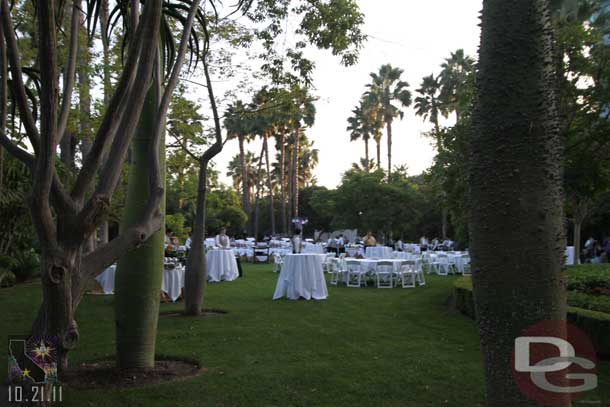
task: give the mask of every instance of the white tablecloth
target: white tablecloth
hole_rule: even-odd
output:
[[[182,289],[184,288],[185,272],[185,267],[179,264],[172,269],[165,269],[163,273],[162,284],[162,291],[174,302],[180,297]]]
[[[320,245],[316,244],[306,243],[305,244],[303,248],[302,253],[307,254],[324,254],[324,248]]]
[[[323,272],[322,264],[325,256],[317,254],[289,254],[284,258],[284,262],[278,279],[275,292],[273,296],[274,300],[285,296],[289,299],[296,300],[302,297],[307,300],[313,299],[318,300],[322,300],[328,298],[328,292]]]
[[[171,300],[175,302],[180,297],[182,288],[184,288],[184,278],[185,270],[182,265],[178,264],[174,269],[164,269],[162,277],[162,286],[161,290],[166,293]],[[115,283],[116,265],[112,265],[101,274],[96,277],[96,280],[102,287],[104,294],[113,294]]]
[[[576,264],[575,261],[575,250],[574,246],[567,246],[565,250],[565,256],[566,260],[565,264],[568,265],[572,265]]]
[[[236,261],[232,250],[209,250],[206,255],[208,278],[209,282],[231,281],[235,280],[239,275]]]
[[[109,267],[102,273],[95,278],[97,282],[101,285],[103,292],[108,295],[113,294],[115,282],[116,264]]]
[[[369,258],[373,258],[388,259],[392,258],[392,248],[383,246],[377,246],[373,247],[366,247],[365,252],[365,257]]]

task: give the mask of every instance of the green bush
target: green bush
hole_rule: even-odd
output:
[[[14,268],[15,267],[17,263],[15,259],[9,256],[0,255],[0,269],[6,270],[10,270]]]
[[[576,291],[593,295],[599,295],[610,296],[610,264],[585,264],[581,265],[571,266],[567,267],[568,273],[568,285],[567,287],[569,291]]]
[[[16,277],[17,281],[22,282],[40,275],[40,262],[38,254],[33,250],[23,252],[19,253],[15,256],[15,265],[10,269]]]
[[[15,275],[11,272],[5,269],[0,268],[0,286],[1,288],[10,287],[16,284],[16,279]]]
[[[610,296],[602,295],[593,295],[581,292],[575,291],[568,291],[568,304],[571,306],[606,313],[610,314]]]

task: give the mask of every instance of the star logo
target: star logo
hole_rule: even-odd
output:
[[[45,341],[41,341],[38,347],[37,347],[33,349],[34,355],[38,358],[43,359],[50,358],[53,350],[54,350],[52,346],[48,346],[43,342]]]
[[[31,378],[30,374],[30,370],[26,368],[22,372],[23,378],[27,378],[25,377]]]

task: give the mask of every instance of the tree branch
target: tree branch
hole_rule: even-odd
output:
[[[12,84],[14,97],[19,108],[21,120],[23,123],[35,153],[38,153],[39,143],[39,135],[33,115],[28,105],[28,100],[23,80],[19,49],[18,49],[15,32],[13,28],[8,0],[2,0],[0,13],[0,17],[3,21],[2,27],[4,32],[12,76]]]
[[[61,109],[56,134],[57,139],[54,143],[59,143],[60,140],[64,135],[68,120],[71,106],[71,101],[75,79],[76,71],[80,17],[80,13],[79,0],[73,0],[71,21],[70,36],[68,59],[64,74],[63,82],[64,86]]]
[[[116,90],[109,104],[103,119],[87,157],[83,157],[84,162],[78,176],[71,194],[74,200],[78,202],[82,200],[86,192],[94,181],[96,173],[101,162],[101,158],[106,147],[113,142],[116,133],[124,113],[130,102],[129,96],[131,95],[133,86],[138,68],[138,61],[141,56],[145,27],[148,21],[149,7],[145,7],[138,26],[135,37],[132,40],[128,52],[128,56],[120,79],[117,85]]]

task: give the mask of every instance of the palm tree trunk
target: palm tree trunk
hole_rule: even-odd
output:
[[[387,133],[387,144],[388,152],[387,150],[388,160],[388,181],[391,181],[391,174],[392,168],[391,166],[392,162],[391,157],[392,159],[392,125],[391,121],[387,121],[386,125]]]
[[[282,214],[282,232],[287,235],[288,231],[287,217],[286,198],[285,173],[285,128],[283,125],[281,129],[279,144],[280,144],[280,179]]]
[[[382,139],[378,138],[374,141],[376,141],[376,149],[377,163],[377,167],[380,168],[381,168],[381,147],[380,149],[381,140]]]
[[[270,169],[269,155],[268,146],[268,136],[265,132],[263,136],[264,138],[264,144],[265,156],[267,175],[267,186],[269,194],[270,204],[270,214],[271,232],[271,236],[274,236],[276,232],[275,219],[274,201],[272,183],[272,177]]]
[[[365,172],[369,173],[369,141],[368,137],[366,138],[364,138],[365,148]]]
[[[110,45],[105,34],[107,32],[109,21],[109,5],[108,0],[102,0],[100,8],[100,24],[102,43],[103,78],[104,106],[108,106],[110,101],[111,93],[111,77],[110,54]],[[99,238],[100,244],[106,244],[109,240],[109,226],[108,221],[104,221],[99,228]]]
[[[161,284],[164,264],[164,226],[142,245],[119,260],[116,274],[115,293],[117,362],[121,368],[152,368],[154,363]],[[146,209],[149,193],[149,184],[150,168],[148,159],[154,121],[159,103],[159,91],[157,85],[153,85],[147,96],[138,127],[132,143],[133,162],[130,166],[126,205],[121,227],[126,228],[139,221],[142,211]],[[165,143],[163,138],[160,143],[161,178],[165,180]],[[165,212],[165,199],[162,199],[161,210]]]
[[[245,156],[245,151],[244,144],[245,140],[244,136],[240,134],[238,137],[242,175],[242,204],[244,211],[248,216],[248,225],[250,222],[250,199],[249,190],[248,169]]]
[[[254,236],[258,241],[259,237],[259,216],[260,198],[262,186],[262,165],[265,149],[265,145],[264,142],[259,159],[257,167],[256,193],[255,203],[254,230]]]
[[[447,239],[447,235],[448,217],[448,210],[445,205],[446,205],[444,201],[442,204],[441,213],[442,220],[441,229],[441,235],[443,240]]]
[[[511,367],[515,341],[525,329],[543,321],[566,321],[565,269],[562,265],[565,247],[562,181],[563,145],[558,133],[557,98],[553,59],[553,30],[547,0],[509,2],[502,0],[490,0],[483,3],[477,93],[470,146],[472,159],[470,169],[471,212],[470,241],[475,302],[486,376],[487,406],[492,407],[529,407],[543,405],[542,401],[529,401],[516,385]],[[569,405],[569,394],[558,395],[556,405]],[[565,323],[557,322],[555,336],[565,333]]]

